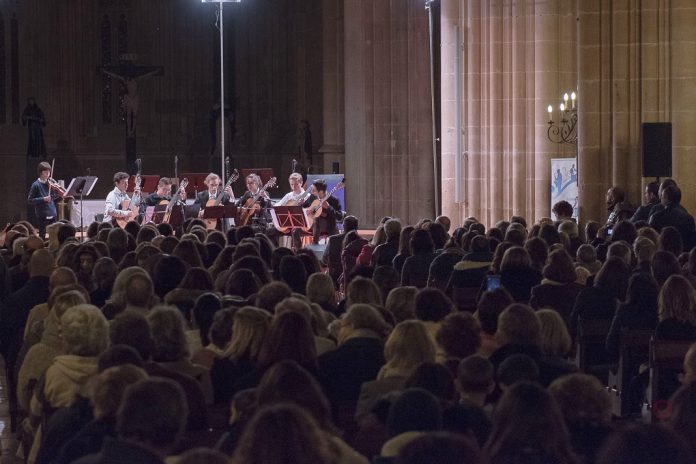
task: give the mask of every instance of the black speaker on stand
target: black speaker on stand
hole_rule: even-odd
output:
[[[653,123],[643,123],[641,130],[642,160],[642,177],[671,177],[672,173],[672,124],[668,122],[657,122]]]

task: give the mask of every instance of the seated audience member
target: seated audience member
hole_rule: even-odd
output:
[[[404,226],[401,230],[399,240],[398,252],[393,261],[392,260],[392,264],[397,271],[401,274],[404,262],[410,255],[410,243],[411,237],[415,229],[413,226]],[[344,273],[345,271],[345,264],[344,266]]]
[[[501,346],[495,335],[497,331],[498,319],[500,315],[506,307],[513,303],[513,300],[509,293],[503,288],[499,288],[495,290],[484,292],[478,304],[478,309],[475,314],[481,326],[481,347],[479,350],[479,354],[487,358],[496,350]]]
[[[630,274],[630,270],[623,260],[616,257],[611,257],[604,264],[597,275],[593,286],[583,289],[577,296],[570,319],[569,328],[572,334],[576,332],[579,320],[611,320],[615,314],[618,303],[624,300]]]
[[[657,324],[657,303],[659,291],[656,281],[651,274],[643,273],[636,273],[630,278],[626,301],[619,304],[612,321],[610,330],[607,336],[606,347],[607,352],[613,360],[618,361],[620,342],[622,332],[637,330],[654,330]]]
[[[681,269],[677,257],[671,253],[661,250],[654,253],[652,260],[652,273],[660,288],[662,288],[669,277],[676,275],[681,275]]]
[[[505,392],[512,386],[518,383],[523,382],[540,383],[540,374],[538,364],[530,357],[523,354],[516,354],[505,359],[496,370],[497,386],[501,392]]]
[[[655,332],[655,337],[660,340],[689,341],[696,340],[696,311],[694,291],[687,279],[679,275],[673,275],[666,281],[659,294],[658,305],[658,316],[659,320]]]
[[[638,207],[630,220],[635,224],[637,221],[648,221],[650,216],[650,212],[652,208],[660,203],[659,192],[659,182],[649,182],[645,187],[643,196],[645,204]]]
[[[480,453],[477,445],[474,441],[459,434],[447,432],[430,432],[414,439],[402,447],[395,462],[397,464],[418,464],[426,462],[430,464],[444,464],[455,463],[480,464]]]
[[[446,248],[434,258],[430,265],[428,277],[427,286],[437,288],[443,291],[447,291],[447,287],[454,269],[454,266],[461,261],[462,255],[461,249],[457,247],[453,247],[449,248]]]
[[[687,443],[682,440],[676,433],[660,425],[634,425],[619,429],[606,440],[596,459],[596,464],[627,464],[631,463],[650,464],[661,464],[665,463],[678,464],[694,463],[694,457]]]
[[[268,312],[268,314],[273,314],[276,305],[286,298],[290,297],[292,295],[292,291],[286,283],[278,281],[274,281],[263,286],[256,294],[255,303],[254,307],[262,309]]]
[[[511,295],[516,302],[528,304],[531,293],[531,289],[535,286],[541,284],[542,276],[540,272],[531,267],[531,263],[528,252],[522,247],[518,246],[514,246],[505,251],[503,256],[500,267],[501,284]]]
[[[94,265],[92,279],[95,285],[95,289],[90,294],[91,303],[98,307],[102,307],[111,294],[114,283],[118,273],[118,268],[116,263],[109,257],[100,257]]]
[[[343,242],[346,234],[351,231],[358,229],[358,219],[354,216],[348,216],[344,217],[343,226],[343,232],[330,236],[327,241],[327,245],[324,253],[322,256],[321,263],[328,268],[328,273],[337,289],[338,287],[338,280],[342,272],[341,254],[343,250]]]
[[[166,379],[144,379],[130,386],[126,391],[123,402],[118,411],[116,425],[117,439],[106,439],[99,453],[81,458],[75,462],[79,464],[106,463],[164,463],[164,458],[173,451],[183,432],[186,424],[188,412],[183,391],[174,381]]]
[[[375,380],[385,362],[383,340],[388,328],[382,317],[374,307],[366,304],[356,304],[351,306],[341,321],[337,339],[338,347],[334,350],[323,354],[318,358],[319,366],[319,379],[332,406],[335,420],[340,427],[352,419],[363,383]]]
[[[530,357],[538,364],[541,383],[547,385],[556,378],[570,371],[567,365],[546,360],[540,348],[541,340],[541,327],[538,317],[530,307],[520,304],[512,304],[501,313],[498,323],[498,328],[496,336],[501,343],[501,347],[493,353],[489,359],[496,368],[508,357],[517,354],[524,354]]]
[[[435,339],[437,350],[436,358],[438,362],[446,366],[454,376],[456,375],[457,369],[461,360],[476,353],[481,345],[481,329],[478,321],[469,313],[455,313],[447,315],[441,322],[439,327],[435,335]]]
[[[665,227],[670,226],[674,227],[678,230],[685,245],[690,249],[693,243],[694,227],[694,218],[685,210],[681,204],[681,190],[675,186],[667,186],[662,190],[660,200],[661,200],[662,210],[655,212],[650,216],[649,225],[659,232]]]
[[[579,236],[579,231],[578,224],[573,220],[565,220],[558,225],[558,229],[559,233],[564,234],[568,237],[568,241],[567,250],[571,256],[575,256],[578,249],[583,243]]]
[[[202,347],[192,355],[191,361],[208,369],[211,369],[216,359],[221,358],[224,354],[229,345],[231,338],[234,315],[234,311],[230,309],[219,310],[214,313],[212,322],[202,327],[199,325]],[[205,293],[199,300],[208,296]],[[210,294],[211,297],[215,296],[216,295]],[[189,340],[189,346],[191,345]]]
[[[153,362],[152,357],[154,346],[151,329],[145,316],[130,312],[125,312],[115,317],[110,323],[109,330],[109,337],[113,345],[120,344],[134,348],[144,361],[144,370],[152,377],[161,377],[173,380],[181,386],[186,396],[186,401],[188,408],[188,430],[203,430],[208,428],[208,417],[204,395],[200,383],[191,376],[163,368],[159,363]]]
[[[672,413],[668,420],[668,426],[673,430],[690,446],[692,454],[696,455],[696,445],[693,439],[696,433],[696,422],[694,419],[696,416],[696,384],[692,381],[686,383],[673,395],[670,401],[672,408]]]
[[[406,380],[421,363],[426,361],[435,362],[435,346],[428,334],[425,325],[419,321],[405,321],[396,325],[386,342],[384,350],[385,364],[380,370],[376,380],[363,383],[356,409],[356,417],[358,421],[372,410],[373,406],[386,394],[403,387]]]
[[[424,323],[430,337],[434,344],[436,343],[436,335],[445,317],[453,311],[453,305],[451,300],[440,290],[433,288],[425,288],[420,290],[416,296],[414,310],[416,318]]]
[[[308,412],[297,406],[290,404],[278,404],[265,407],[258,411],[247,426],[231,459],[231,464],[271,464],[294,463],[331,463],[336,461],[337,453],[330,444],[330,439]]]
[[[380,453],[381,458],[393,458],[397,456],[403,447],[413,440],[423,435],[427,432],[442,430],[442,412],[436,397],[425,390],[415,388],[405,390],[395,400],[390,407],[386,423],[387,441],[383,446]]]
[[[414,231],[410,241],[410,256],[405,260],[401,273],[401,285],[406,286],[414,286],[422,288],[427,286],[428,273],[430,265],[435,258],[434,245],[430,234],[423,229]]]
[[[524,247],[527,251],[530,257],[530,266],[540,272],[542,272],[547,263],[549,251],[548,246],[545,241],[538,237],[529,236],[531,237],[524,243]]]
[[[410,319],[415,319],[415,300],[419,290],[415,287],[409,286],[405,287],[401,286],[391,290],[386,300],[385,307],[386,311],[390,313],[397,323]]]
[[[590,275],[596,274],[601,268],[602,264],[597,258],[596,251],[594,247],[588,244],[584,244],[579,247],[576,254],[576,267],[583,267],[589,271]]]
[[[318,304],[323,310],[331,314],[337,315],[336,294],[333,282],[328,274],[316,273],[309,276],[306,287],[306,295],[310,302]]]
[[[536,309],[549,308],[556,310],[568,324],[578,294],[583,290],[583,287],[575,282],[577,275],[574,268],[572,260],[565,250],[558,250],[550,253],[548,264],[544,267],[543,274],[544,279],[541,284],[532,288],[530,300],[530,306]]]
[[[483,450],[484,458],[492,464],[515,463],[525,462],[573,464],[579,462],[572,451],[569,435],[557,405],[548,392],[538,385],[527,383],[518,383],[507,390],[493,413],[493,427],[490,437]]]
[[[375,268],[372,275],[372,279],[379,289],[383,301],[385,306],[389,294],[392,290],[400,286],[400,274],[390,265],[386,266],[379,266]]]
[[[596,456],[601,446],[612,431],[611,426],[611,405],[609,396],[606,390],[596,377],[579,373],[565,376],[554,381],[549,387],[549,392],[557,403],[569,432],[574,452],[586,462],[595,462]]]
[[[390,219],[384,223],[384,230],[386,237],[386,241],[376,247],[372,254],[371,261],[371,266],[376,267],[383,265],[387,265],[391,266],[394,259],[399,251],[399,241],[402,227],[400,221],[397,219]]]
[[[472,355],[461,360],[458,367],[455,382],[455,386],[459,395],[459,403],[472,404],[480,408],[484,408],[487,396],[491,394],[495,386],[494,373],[493,365],[487,359],[477,355]]]
[[[152,355],[153,360],[164,368],[196,379],[201,385],[207,404],[213,404],[213,391],[209,371],[201,366],[193,364],[190,360],[190,355],[185,332],[185,323],[180,312],[175,307],[160,306],[152,309],[147,317],[152,333],[153,348]]]
[[[653,241],[645,237],[640,236],[636,238],[633,244],[633,250],[637,264],[633,271],[635,273],[640,272],[652,275],[652,260],[657,248]]]
[[[536,312],[537,317],[540,323],[540,346],[544,361],[550,364],[556,365],[561,369],[571,371],[577,370],[575,366],[567,360],[572,348],[572,340],[568,331],[565,323],[558,313],[552,310],[544,309]]]
[[[97,307],[90,305],[82,304],[68,309],[60,319],[61,335],[64,343],[65,353],[56,357],[43,377],[43,382],[38,382],[30,404],[31,422],[38,425],[37,430],[29,456],[29,461],[34,461],[41,445],[42,433],[41,422],[45,423],[56,409],[70,406],[80,391],[97,371],[97,358],[107,347],[109,342],[107,321]]]
[[[270,327],[271,317],[268,312],[251,306],[246,306],[237,310],[234,314],[231,339],[228,347],[221,357],[214,361],[211,374],[215,395],[215,403],[228,403],[236,392],[242,388],[237,384],[241,378],[255,369],[263,341],[267,334]]]
[[[104,441],[108,438],[116,439],[116,422],[117,412],[121,404],[127,387],[149,377],[143,369],[129,364],[109,368],[96,375],[90,386],[90,402],[92,406],[94,419],[78,432],[67,442],[62,446],[58,455],[52,462],[59,464],[68,464],[84,456],[97,453],[101,450]]]
[[[164,303],[168,305],[176,306],[188,321],[192,320],[190,315],[193,308],[198,297],[205,293],[213,290],[213,282],[207,270],[199,267],[191,267],[186,272],[183,278],[176,287],[167,293],[164,298]]]

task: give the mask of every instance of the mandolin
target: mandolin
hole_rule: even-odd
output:
[[[253,215],[260,209],[259,200],[263,194],[267,189],[275,186],[277,179],[276,177],[272,177],[258,192],[247,199],[245,203],[241,208],[240,220],[238,226],[242,226],[247,225]]]

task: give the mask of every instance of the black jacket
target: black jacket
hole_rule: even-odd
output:
[[[86,456],[73,462],[76,464],[163,464],[164,460],[153,452],[137,445],[129,442],[107,438],[105,441],[101,451],[97,454]]]
[[[694,219],[684,208],[679,205],[673,204],[668,204],[661,210],[652,215],[649,220],[649,225],[654,228],[659,232],[665,227],[669,226],[673,226],[680,232],[684,245],[684,249],[691,249],[695,227]]]
[[[209,199],[209,193],[207,190],[200,192],[196,195],[195,201],[194,199],[194,204],[200,204],[204,208]],[[229,197],[226,193],[222,193],[223,197],[220,203],[221,205],[227,204],[232,202]]]
[[[651,211],[653,207],[660,204],[659,200],[655,199],[645,205],[639,206],[631,219],[631,222],[635,223],[639,221],[648,221],[650,217]]]

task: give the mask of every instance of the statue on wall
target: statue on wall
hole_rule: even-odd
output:
[[[46,148],[43,133],[43,128],[46,124],[44,113],[37,104],[34,97],[29,97],[27,101],[27,105],[23,111],[22,116],[22,125],[28,127],[27,156],[34,158],[43,158],[46,154]]]
[[[300,121],[297,137],[297,145],[298,155],[300,159],[300,164],[307,167],[312,165],[312,138],[310,122],[304,119]]]
[[[124,83],[127,92],[123,100],[123,106],[125,111],[126,117],[127,137],[135,137],[135,129],[139,105],[138,88],[138,80],[148,76],[161,74],[162,68],[157,66],[137,67],[133,66],[128,68],[122,67],[117,70],[113,70],[106,66],[102,68],[102,72]]]

